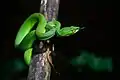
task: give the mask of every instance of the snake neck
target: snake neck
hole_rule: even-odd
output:
[[[54,27],[56,30],[56,32],[55,32],[57,36],[60,36],[60,29],[61,25],[59,21],[54,20],[55,27]]]

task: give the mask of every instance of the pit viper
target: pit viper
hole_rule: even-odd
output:
[[[15,41],[15,48],[18,48],[24,51],[25,51],[24,54],[24,59],[27,65],[29,65],[31,60],[32,52],[33,49],[32,46],[35,40],[47,40],[51,38],[55,35],[57,35],[59,37],[69,36],[74,34],[80,30],[80,27],[75,26],[65,27],[61,28],[61,23],[58,21],[54,19],[53,20],[48,22],[45,18],[43,14],[39,13],[34,13],[30,15],[24,22],[20,27],[20,28],[16,36]],[[37,26],[34,25],[37,24]]]

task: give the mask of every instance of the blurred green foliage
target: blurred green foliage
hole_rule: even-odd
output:
[[[17,73],[20,73],[27,69],[29,67],[24,63],[23,59],[19,58],[15,59],[13,59],[8,61],[4,64],[3,65],[1,69],[2,74],[1,75],[1,80],[13,80],[14,77],[20,74]]]
[[[96,57],[94,53],[91,53],[86,51],[83,51],[79,52],[80,54],[81,55],[74,58],[71,60],[71,64],[76,67],[79,67],[78,70],[79,71],[81,67],[78,66],[86,66],[86,65],[90,68],[95,71],[107,71],[111,72],[112,70],[112,58],[108,57],[110,58],[105,57],[107,58],[97,57]]]

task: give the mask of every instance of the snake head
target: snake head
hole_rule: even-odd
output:
[[[71,26],[69,27],[65,27],[59,30],[58,32],[58,36],[68,36],[72,35],[76,33],[80,30],[80,27]]]

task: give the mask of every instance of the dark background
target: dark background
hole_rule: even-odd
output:
[[[112,50],[112,0],[103,0],[105,1],[97,0],[61,0],[60,3],[59,14],[58,19],[62,24],[62,26],[78,25],[77,26],[82,24],[86,27],[84,31],[80,31],[74,35],[66,38],[59,38],[51,40],[55,43],[56,51],[56,52],[61,53],[58,55],[61,55],[67,58],[78,55],[79,54],[75,54],[77,51],[82,50],[87,50],[90,52],[94,52],[96,56],[106,57],[110,56],[111,58]],[[39,12],[40,4],[40,0],[18,0],[12,1],[14,0],[7,0],[9,1],[5,1],[1,2],[1,27],[0,31],[1,33],[1,42],[2,46],[1,55],[0,57],[2,66],[7,62],[12,59],[15,58],[19,58],[23,57],[23,54],[15,49],[14,47],[14,43],[15,37],[20,26],[27,17],[31,14],[35,12]],[[67,77],[63,79],[72,80],[71,78]],[[67,73],[67,71],[65,72],[67,75],[70,70],[69,68]],[[61,72],[64,72],[65,69],[61,69],[64,70]],[[61,63],[58,64],[62,65]],[[72,72],[71,75],[73,75]],[[77,79],[74,79],[73,80],[75,80]]]

